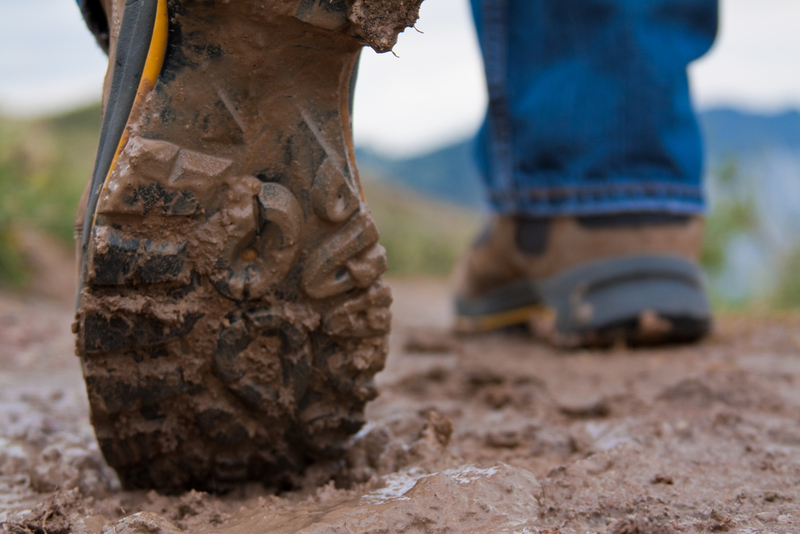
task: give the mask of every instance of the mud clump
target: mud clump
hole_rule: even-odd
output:
[[[391,51],[401,33],[408,27],[412,27],[419,18],[419,9],[423,0],[295,0],[296,6],[293,17],[323,29],[334,31],[339,30],[362,39],[364,43],[380,53]],[[286,8],[291,12],[291,4]]]
[[[162,517],[154,513],[148,512],[140,512],[122,520],[111,529],[107,531],[107,534],[178,534],[184,532]]]
[[[21,514],[19,519],[3,524],[3,530],[17,534],[99,534],[107,520],[86,506],[80,491],[76,488],[68,491],[59,491],[27,513]]]
[[[348,19],[355,25],[357,33],[363,37],[368,45],[380,53],[390,51],[396,43],[399,34],[408,27],[412,27],[419,18],[419,9],[423,0],[355,0],[349,10]]]

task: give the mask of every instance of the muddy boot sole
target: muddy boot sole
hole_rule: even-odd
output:
[[[328,28],[340,14],[304,12],[298,17],[266,2],[200,2],[128,0],[116,45],[113,78],[84,224],[82,275],[75,330],[95,429],[102,452],[126,488],[155,488],[169,492],[193,488],[218,491],[249,479],[277,486],[315,461],[342,457],[346,440],[364,424],[363,405],[377,394],[371,378],[384,366],[390,322],[391,291],[380,281],[387,260],[359,185],[350,130],[350,88],[362,40]]]
[[[545,279],[535,280],[520,280],[473,299],[457,298],[457,330],[463,333],[474,333],[525,325],[537,336],[557,346],[568,348],[587,346],[608,346],[621,342],[631,345],[650,345],[692,342],[704,337],[711,328],[711,312],[705,293],[700,269],[693,263],[676,257],[643,256],[592,262]]]

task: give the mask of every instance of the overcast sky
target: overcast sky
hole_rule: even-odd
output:
[[[410,29],[401,36],[395,51],[399,57],[365,51],[362,62],[354,117],[357,143],[399,156],[427,151],[472,134],[481,122],[486,100],[479,56],[467,0],[426,0],[417,27],[423,34]],[[105,58],[86,29],[73,0],[0,0],[0,110],[16,115],[36,115],[98,100],[106,64]],[[721,33],[712,51],[689,68],[694,100],[699,109],[727,105],[751,111],[770,113],[800,106],[800,0],[721,0]]]

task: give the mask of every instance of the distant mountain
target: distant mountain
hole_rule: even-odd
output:
[[[407,159],[390,159],[368,149],[357,149],[356,154],[361,172],[417,192],[427,197],[456,204],[473,209],[484,209],[485,204],[482,182],[474,160],[473,151],[473,143],[470,139],[427,154]]]
[[[800,112],[793,111],[772,115],[762,115],[750,114],[731,109],[716,109],[701,113],[698,119],[703,133],[708,162],[713,165],[731,157],[740,158],[770,150],[778,149],[783,151],[800,152]]]
[[[415,191],[429,197],[473,208],[484,208],[483,185],[474,160],[472,140],[466,140],[424,155],[403,159],[391,159],[367,149],[357,149],[359,166],[365,174],[375,175],[389,182]],[[708,167],[712,169],[732,158],[742,161],[776,150],[800,154],[800,111],[791,111],[774,115],[761,115],[744,113],[733,109],[722,108],[710,110],[699,114],[698,120],[704,137]]]

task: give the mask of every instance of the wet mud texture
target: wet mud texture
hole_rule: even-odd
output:
[[[435,282],[392,281],[395,315],[386,370],[376,376],[381,395],[367,407],[367,425],[354,437],[343,461],[317,464],[287,486],[242,485],[223,495],[191,492],[170,496],[144,491],[123,491],[115,474],[104,462],[88,421],[88,410],[77,360],[70,355],[69,332],[52,326],[67,321],[70,311],[0,300],[0,470],[0,522],[4,531],[27,534],[224,532],[228,533],[413,532],[624,533],[727,532],[745,534],[798,532],[800,522],[800,315],[754,318],[720,317],[713,337],[696,346],[653,349],[559,352],[518,335],[454,338],[446,327],[450,319],[447,287]]]
[[[201,2],[169,0],[169,41],[160,75],[152,90],[134,104],[119,157],[92,205],[78,311],[74,327],[100,449],[126,488],[154,488],[175,492],[190,488],[219,491],[245,480],[265,480],[291,487],[311,463],[343,458],[345,441],[364,425],[364,405],[377,395],[372,378],[384,365],[392,295],[380,278],[386,267],[385,252],[361,190],[352,141],[350,101],[355,66],[363,42],[390,49],[398,32],[416,20],[419,2],[377,1]],[[114,22],[124,3],[116,1]]]

